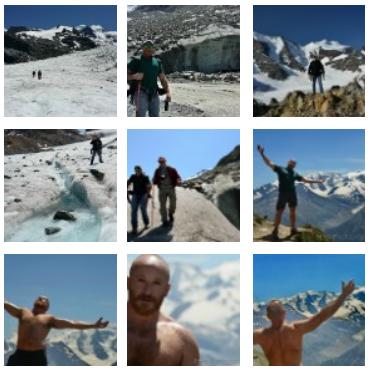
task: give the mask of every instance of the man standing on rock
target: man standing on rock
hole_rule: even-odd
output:
[[[149,200],[151,189],[151,183],[148,176],[144,174],[141,167],[137,165],[134,168],[135,173],[131,175],[127,182],[127,187],[133,184],[133,190],[129,192],[132,194],[131,203],[131,215],[132,233],[137,235],[138,221],[138,210],[140,206],[140,208],[145,229],[147,229],[149,225],[149,218],[147,212],[148,198]]]
[[[94,161],[96,155],[98,155],[99,161],[101,163],[103,163],[102,156],[102,149],[103,147],[102,142],[98,135],[93,135],[92,138],[92,140],[90,144],[92,145],[91,152],[91,156],[92,154],[90,165],[93,165]]]
[[[4,308],[10,315],[18,319],[18,332],[17,347],[15,353],[10,356],[7,363],[8,366],[47,366],[46,349],[45,341],[50,330],[53,329],[76,329],[80,330],[89,329],[102,329],[108,326],[109,321],[103,321],[101,317],[97,322],[89,324],[90,323],[79,322],[62,319],[53,316],[47,313],[49,306],[49,302],[48,298],[44,296],[40,296],[35,301],[32,309],[18,307],[15,305],[5,301]]]
[[[127,283],[128,294],[127,313],[127,352],[128,366],[199,366],[199,351],[198,346],[191,332],[160,311],[163,301],[170,291],[170,272],[168,264],[158,255],[141,255],[135,259],[131,266]]]
[[[168,81],[164,73],[162,64],[160,60],[154,56],[155,50],[154,43],[149,40],[143,43],[143,49],[141,59],[133,58],[127,67],[127,77],[129,81],[136,81],[135,93],[136,115],[138,117],[146,117],[148,111],[149,117],[158,117],[160,114],[160,103],[158,83],[158,79],[159,79],[166,95],[166,102],[171,102],[171,95]]]
[[[278,200],[276,206],[276,213],[274,223],[274,229],[272,233],[273,240],[279,240],[279,226],[281,222],[281,218],[285,208],[286,204],[288,204],[290,211],[291,235],[292,236],[298,233],[296,226],[296,218],[297,198],[295,186],[295,181],[312,184],[319,183],[324,183],[323,179],[314,180],[303,177],[294,171],[297,162],[293,160],[289,160],[286,167],[275,165],[264,153],[264,148],[258,144],[258,150],[266,165],[270,167],[273,171],[277,173],[279,183],[278,196]]]
[[[343,304],[349,295],[353,292],[355,285],[352,280],[346,284],[342,283],[342,291],[340,295],[316,314],[308,318],[289,323],[285,322],[286,310],[281,301],[277,300],[273,300],[268,303],[266,309],[267,316],[271,323],[270,327],[254,330],[253,337],[253,344],[261,346],[270,366],[298,366],[302,365],[303,336],[315,330],[326,321],[332,317]]]
[[[317,93],[316,92],[316,82],[318,82],[320,93],[323,94],[324,92],[322,80],[324,78],[325,72],[324,67],[319,58],[318,54],[312,54],[313,59],[310,64],[308,68],[308,74],[312,82],[312,86],[313,94]]]
[[[157,186],[159,191],[159,195],[160,211],[163,228],[171,225],[174,221],[174,215],[176,208],[176,192],[175,187],[181,184],[181,179],[176,169],[167,165],[166,159],[163,157],[159,157],[158,162],[159,162],[159,166],[155,171],[153,178],[153,185]],[[167,210],[167,200],[168,198],[170,203],[169,208],[169,213]]]

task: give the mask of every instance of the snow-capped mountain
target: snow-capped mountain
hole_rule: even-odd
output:
[[[311,90],[311,85],[308,79],[306,72],[310,62],[310,58],[311,54],[318,54],[325,68],[326,74],[326,79],[324,82],[324,87],[329,88],[333,86],[344,86],[356,79],[364,88],[364,77],[365,55],[364,50],[358,50],[335,41],[322,40],[315,42],[311,42],[303,46],[279,36],[269,36],[254,32],[254,79],[253,83],[254,91],[254,98],[265,103],[269,103],[272,98],[282,100],[288,93],[296,90],[300,90],[306,92]]]
[[[90,365],[103,366],[109,366],[117,363],[117,334],[116,327],[111,326],[102,330],[77,331],[79,330],[54,330],[49,334],[47,342],[47,350],[48,364],[58,366],[86,366]],[[4,357],[5,363],[10,355],[15,351],[15,335],[10,339],[4,341]]]
[[[239,365],[240,323],[239,284],[239,261],[231,261],[209,269],[201,269],[197,266],[190,264],[180,263],[172,265],[171,280],[172,288],[164,304],[164,311],[192,331],[198,341],[201,351],[201,361],[203,365]]]
[[[79,51],[88,50],[100,46],[111,45],[117,42],[117,35],[116,31],[105,31],[101,25],[80,25],[75,27],[69,26],[58,25],[49,29],[32,29],[25,27],[11,27],[4,33],[5,63],[18,63],[55,57],[75,51]]]
[[[334,239],[340,241],[364,241],[365,173],[364,171],[354,171],[347,173],[321,173],[305,175],[309,178],[316,178],[320,177],[326,181],[322,184],[311,184],[297,183],[296,187],[298,196],[298,224],[310,224],[317,227],[326,232]],[[277,199],[278,189],[278,181],[272,183],[266,184],[254,190],[254,212],[262,216],[267,216],[271,219],[275,212],[275,204]],[[284,223],[288,223],[287,215],[285,213],[284,218]]]
[[[335,365],[339,366],[354,365],[364,365],[365,359],[364,329],[365,317],[365,291],[364,287],[357,288],[332,318],[326,322],[313,332],[308,334],[304,337],[303,358],[304,365]],[[307,318],[318,312],[330,302],[336,298],[337,294],[327,291],[321,291],[319,292],[310,290],[289,297],[280,299],[286,308],[287,312],[287,321],[293,321]],[[254,328],[263,327],[269,325],[266,316],[266,302],[254,303]]]

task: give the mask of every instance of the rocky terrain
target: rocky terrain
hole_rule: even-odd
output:
[[[86,330],[82,331],[76,330],[52,330],[47,339],[47,349],[48,365],[53,366],[109,366],[117,364],[117,330],[115,326],[110,326],[103,330]],[[16,333],[12,338],[4,340],[4,362],[6,363],[8,358],[15,350]]]
[[[210,241],[225,241],[234,242],[239,241],[240,215],[240,149],[238,145],[234,150],[221,159],[212,170],[203,171],[193,178],[185,180],[177,190],[177,208],[174,225],[166,228],[162,227],[159,211],[159,205],[157,197],[157,188],[153,201],[149,202],[148,210],[152,223],[150,229],[144,230],[139,213],[140,235],[134,236],[128,233],[128,241],[158,241],[162,242],[179,241],[189,242]],[[128,231],[131,231],[130,218],[130,205],[128,204],[127,211]]]
[[[364,116],[365,52],[336,42],[324,40],[301,45],[281,37],[268,36],[254,32],[254,116]],[[307,70],[313,53],[318,55],[325,68],[325,75],[324,86],[326,93],[322,96],[312,96],[311,91],[312,87],[307,74]]]
[[[71,52],[88,50],[108,43],[112,44],[116,42],[117,37],[116,32],[106,31],[100,26],[93,25],[91,26],[82,25],[74,27],[59,25],[49,30],[37,29],[33,29],[22,26],[9,27],[4,33],[4,59],[5,63],[21,63],[60,56]]]
[[[327,236],[335,241],[361,242],[365,240],[365,175],[364,171],[356,171],[347,173],[321,173],[312,176],[320,176],[326,181],[322,184],[308,184],[298,183],[296,187],[298,198],[297,221],[299,225],[311,225],[311,228],[316,228],[324,232]],[[272,182],[264,185],[254,190],[254,213],[264,219],[273,220],[275,212],[275,206],[277,201],[278,189],[278,182]],[[283,224],[289,225],[288,212],[283,213]],[[313,175],[307,175],[309,178]]]
[[[294,235],[291,235],[291,227],[284,225],[279,226],[278,240],[272,236],[272,232],[274,228],[273,222],[261,217],[257,215],[254,215],[254,219],[253,238],[254,242],[279,242],[277,241],[286,242],[332,242],[332,239],[319,229],[308,225],[300,226],[296,229],[298,229],[298,233]]]
[[[157,50],[156,55],[163,63],[164,70],[170,81],[172,96],[172,101],[168,111],[164,111],[162,103],[161,116],[182,116],[236,117],[240,115],[240,89],[239,85],[240,55],[240,32],[239,28],[240,16],[239,6],[216,6],[189,5],[185,6],[134,6],[128,9],[128,59],[140,57],[142,42],[150,38],[155,42]],[[128,103],[128,116],[134,116],[135,108]]]
[[[4,129],[4,154],[7,155],[26,153],[33,153],[51,150],[53,149],[51,147],[74,143],[86,140],[86,136],[74,129],[64,129],[66,130],[54,129]]]
[[[330,365],[337,366],[359,365],[360,366],[365,364],[365,287],[357,288],[332,318],[313,332],[308,334],[304,337],[303,356],[303,365],[310,366]],[[323,308],[326,304],[335,299],[336,294],[329,291],[316,291],[311,290],[288,297],[280,299],[283,303],[287,312],[287,320],[292,321],[304,319],[316,313]],[[259,328],[267,326],[268,322],[266,318],[266,303],[257,301],[254,305],[254,328]],[[254,365],[265,365],[267,362],[264,355],[259,347],[254,347]]]
[[[116,158],[117,154],[116,131],[97,131],[102,138],[104,163],[99,163],[95,158],[95,164],[90,165],[90,137],[86,136],[84,141],[58,146],[51,146],[46,150],[34,153],[8,155],[4,156],[4,233],[6,241],[26,242],[31,241],[60,241],[67,242],[90,241],[116,241]],[[43,137],[47,136],[47,132],[43,132],[40,136],[40,143]],[[53,142],[54,134],[48,142]]]

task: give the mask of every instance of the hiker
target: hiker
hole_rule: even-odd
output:
[[[38,70],[38,79],[41,80],[42,78],[42,71],[40,70]]]
[[[160,311],[162,304],[170,290],[170,271],[167,262],[157,255],[141,255],[134,260],[130,268],[127,284],[128,293],[127,314],[127,360],[128,366],[199,366],[199,351],[198,346],[191,332]]]
[[[342,305],[349,295],[353,292],[355,285],[352,280],[346,284],[342,283],[342,292],[336,299],[328,304],[316,314],[303,320],[299,320],[289,323],[285,321],[286,313],[285,307],[281,301],[277,300],[272,300],[267,304],[266,311],[267,316],[271,323],[270,327],[254,330],[253,337],[253,345],[260,345],[268,361],[270,366],[302,366],[303,336],[315,330],[334,315]]]
[[[148,176],[144,174],[141,167],[138,165],[133,168],[135,173],[131,175],[127,182],[127,187],[133,184],[133,190],[128,192],[132,195],[131,202],[131,215],[132,233],[137,235],[138,221],[138,208],[140,208],[145,229],[147,229],[149,225],[149,218],[147,212],[148,199],[150,198],[151,187],[151,183]]]
[[[32,75],[33,78],[35,78],[36,74],[36,72],[37,71],[33,70]]]
[[[92,138],[92,140],[90,144],[92,145],[91,152],[91,156],[92,154],[90,165],[93,165],[94,161],[96,155],[98,155],[99,161],[101,163],[103,163],[102,156],[102,151],[103,145],[102,147],[102,142],[98,135],[93,135]]]
[[[279,240],[278,234],[279,226],[281,222],[281,218],[285,208],[286,204],[288,204],[290,211],[291,232],[290,237],[291,237],[298,233],[296,226],[296,219],[297,197],[295,187],[295,181],[312,184],[319,183],[324,183],[323,179],[314,180],[303,177],[294,171],[296,164],[296,160],[289,160],[286,167],[276,165],[265,155],[263,146],[258,145],[258,150],[266,165],[270,167],[273,171],[277,173],[279,183],[278,196],[278,200],[276,206],[276,213],[274,223],[274,229],[272,233],[273,240]]]
[[[154,43],[149,40],[142,45],[142,54],[139,60],[137,57],[131,60],[127,67],[127,73],[131,88],[135,90],[134,96],[136,108],[136,117],[146,117],[147,113],[151,117],[158,117],[160,114],[160,101],[159,94],[162,93],[166,94],[165,102],[171,102],[171,95],[168,81],[164,73],[162,63],[158,58],[154,56],[155,50]],[[160,81],[163,89],[159,89],[158,84],[158,78]]]
[[[159,192],[160,214],[161,214],[162,226],[166,227],[170,225],[174,222],[174,215],[176,208],[176,194],[175,187],[181,184],[181,179],[176,169],[167,165],[166,159],[160,156],[158,160],[159,166],[155,171],[153,178],[153,185],[157,185]],[[166,207],[168,197],[170,203],[169,208],[169,212],[167,212],[167,207]]]
[[[324,93],[322,80],[324,79],[325,72],[324,67],[320,60],[319,55],[315,53],[311,53],[312,60],[308,68],[308,73],[309,77],[312,82],[312,86],[313,94],[317,93],[316,92],[316,82],[318,82],[319,89],[321,94],[323,94],[323,91]]]
[[[103,321],[101,317],[96,323],[88,323],[72,321],[58,318],[47,313],[49,306],[49,299],[44,296],[39,296],[35,301],[32,309],[25,308],[21,308],[11,303],[5,301],[4,308],[11,316],[18,319],[18,334],[16,350],[9,358],[7,364],[9,366],[47,366],[46,348],[45,341],[51,329],[76,329],[80,330],[89,329],[102,329],[108,326],[109,321]]]

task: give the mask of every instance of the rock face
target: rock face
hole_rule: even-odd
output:
[[[280,102],[272,100],[270,104],[265,104],[258,101],[254,100],[253,112],[255,117],[261,116],[280,117],[363,117],[365,114],[365,99],[364,90],[357,81],[354,81],[343,87],[334,86],[323,94],[318,94],[314,95],[310,93],[305,94],[303,91],[294,91],[290,93]]]
[[[139,55],[143,41],[151,39],[155,42],[157,49],[157,55],[163,63],[166,73],[189,70],[207,73],[234,71],[240,71],[240,12],[238,6],[186,6],[169,6],[165,8],[157,6],[138,6],[128,13],[128,58]]]
[[[59,129],[4,129],[4,135],[5,155],[8,155],[24,153],[35,153],[43,150],[50,149],[55,146],[64,145],[72,143],[79,142],[86,140],[86,136],[82,135],[79,131],[72,129],[61,130]],[[51,161],[47,160],[47,165],[52,165]]]
[[[81,51],[94,48],[105,43],[112,43],[116,41],[116,36],[114,32],[105,32],[101,26],[80,26],[76,27],[62,26],[58,26],[49,30],[35,29],[31,29],[21,26],[19,27],[10,27],[4,34],[4,44],[5,52],[4,59],[7,64],[25,62],[56,57],[75,51]]]
[[[197,177],[186,180],[183,184],[184,187],[194,189],[203,194],[214,203],[235,227],[239,229],[240,227],[240,146],[236,146],[231,152],[222,158],[212,170],[205,171]]]

